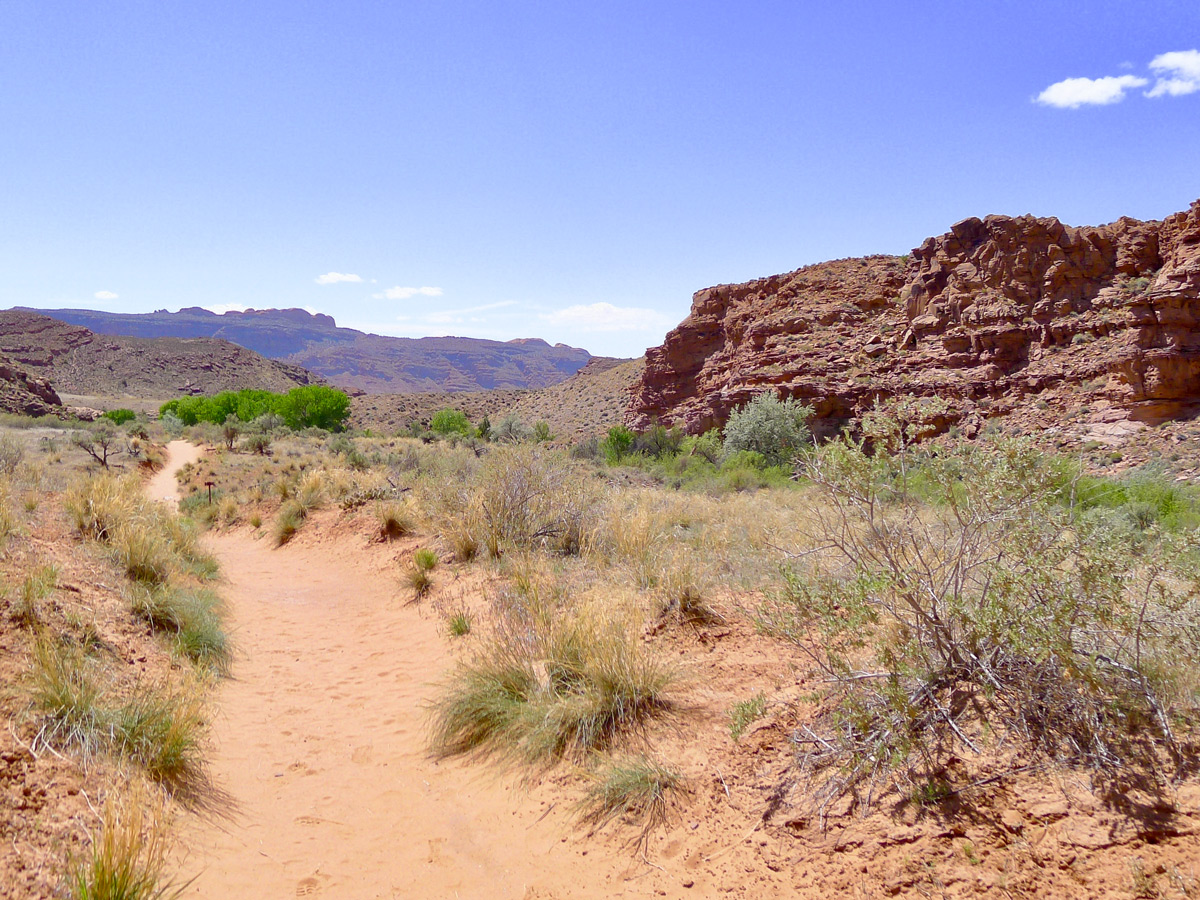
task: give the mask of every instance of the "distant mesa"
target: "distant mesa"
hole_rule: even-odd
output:
[[[137,315],[82,309],[30,310],[105,335],[147,338],[219,338],[290,365],[302,367],[349,391],[366,393],[455,392],[497,389],[532,389],[557,384],[583,367],[592,356],[585,350],[560,344],[552,346],[538,337],[505,342],[456,337],[401,338],[377,335],[337,326],[333,317],[300,309],[277,309],[234,311],[217,314],[199,307],[187,307],[173,313],[163,310]]]

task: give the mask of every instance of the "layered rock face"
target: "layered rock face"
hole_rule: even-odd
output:
[[[945,235],[927,240],[908,257],[872,257],[829,262],[741,285],[724,285],[697,292],[689,317],[648,354],[645,371],[633,394],[626,421],[639,428],[655,419],[679,423],[693,433],[724,422],[731,409],[765,390],[813,404],[815,430],[833,431],[860,415],[879,399],[898,395],[941,396],[951,408],[940,424],[957,422],[974,431],[989,417],[1020,411],[1030,423],[1058,421],[1067,410],[1098,418],[1154,420],[1179,415],[1200,399],[1200,203],[1188,210],[1151,223],[1126,218],[1098,227],[1069,227],[1053,218],[991,216],[960,221]]]

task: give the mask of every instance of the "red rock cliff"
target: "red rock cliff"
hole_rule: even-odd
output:
[[[1021,411],[1048,420],[1082,404],[1107,416],[1148,419],[1172,416],[1200,397],[1200,207],[1200,201],[1159,223],[1127,219],[1099,227],[1069,227],[1053,218],[991,216],[964,220],[940,237],[928,239],[907,258],[879,256],[828,262],[741,285],[722,285],[697,292],[689,317],[648,353],[645,371],[633,394],[627,420],[638,428],[655,419],[679,423],[692,433],[724,422],[732,408],[765,390],[808,401],[816,408],[815,428],[832,430],[859,415],[878,398],[903,394],[944,397],[955,408],[950,418],[975,428],[987,417]]]

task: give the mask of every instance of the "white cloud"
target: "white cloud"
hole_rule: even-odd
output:
[[[1193,50],[1168,52],[1155,57],[1150,64],[1150,68],[1157,78],[1155,85],[1145,96],[1151,97],[1172,96],[1182,96],[1200,91],[1200,50]]]
[[[553,327],[585,329],[593,331],[633,331],[650,332],[671,327],[674,323],[664,315],[652,309],[629,307],[619,307],[606,302],[599,302],[588,305],[576,305],[540,315],[539,319]]]
[[[96,291],[93,298],[100,300],[113,300],[118,299],[118,294],[107,290]]]
[[[245,305],[234,303],[227,303],[201,307],[216,314],[221,315],[227,312],[244,312],[252,308]]]
[[[1132,75],[1108,76],[1096,79],[1082,78],[1069,78],[1051,85],[1044,90],[1037,96],[1036,101],[1041,104],[1058,108],[1078,108],[1084,105],[1108,105],[1122,101],[1127,91],[1150,84],[1147,79]]]
[[[407,287],[397,286],[372,295],[373,299],[406,300],[418,295],[432,297],[442,296],[443,290],[439,287],[424,286],[420,287]]]
[[[364,280],[357,274],[346,274],[335,272],[329,272],[319,276],[314,281],[320,285],[328,285],[343,282],[360,283]]]

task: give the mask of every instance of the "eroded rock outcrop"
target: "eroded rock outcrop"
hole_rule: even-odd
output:
[[[1160,222],[1128,219],[1097,227],[1070,227],[1053,218],[991,216],[957,223],[943,236],[928,239],[908,257],[879,256],[828,262],[741,285],[724,285],[697,292],[689,317],[650,352],[626,418],[638,428],[655,419],[679,423],[692,432],[722,423],[732,408],[766,389],[813,404],[817,429],[834,430],[861,414],[879,398],[905,394],[943,397],[952,408],[942,425],[958,422],[973,430],[989,417],[1020,411],[1029,421],[1059,421],[1066,412],[1099,418],[1153,420],[1180,415],[1200,400],[1200,202]]]

